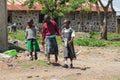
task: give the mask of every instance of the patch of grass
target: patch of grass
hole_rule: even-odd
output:
[[[15,39],[17,39],[23,41],[25,40],[25,32],[20,30],[17,30],[17,32],[9,32],[8,35],[9,36]]]
[[[32,61],[32,63],[38,66],[48,66],[47,62],[46,61],[36,60],[34,61]]]
[[[120,80],[120,78],[116,78],[118,79],[113,79],[116,80]]]
[[[80,46],[89,46],[96,47],[94,46],[99,47],[109,46],[120,47],[120,35],[115,33],[108,33],[107,37],[108,35],[108,40],[99,40],[98,38],[100,37],[100,33],[98,32],[90,32],[89,35],[90,33],[90,37],[89,37],[75,38],[74,40],[74,44]]]
[[[62,45],[62,42],[60,36],[56,36],[57,40],[57,43],[60,45]]]
[[[97,40],[90,38],[81,38],[83,39],[78,39],[74,41],[75,45],[81,46],[79,45],[84,46],[89,46],[93,47],[97,46],[98,47],[102,47],[107,45],[107,42],[106,42],[102,40]]]
[[[117,39],[115,38],[120,38],[120,34],[112,33],[108,33],[107,38],[108,36],[108,40]]]
[[[94,46],[98,47],[109,46],[120,47],[120,35],[115,33],[108,33],[107,37],[108,35],[108,40],[99,40],[98,38],[100,37],[100,33],[98,32],[89,32],[90,36],[91,37],[84,37],[80,38],[76,37],[74,39],[74,45],[81,46],[89,46],[96,47]],[[20,30],[19,30],[15,33],[8,33],[9,36],[15,39],[17,39],[23,41],[25,40],[25,32]],[[41,33],[40,36],[37,37],[37,40],[40,45],[41,45],[42,39]],[[57,38],[58,45],[62,45],[62,44],[61,40],[59,36],[55,37]]]
[[[25,63],[20,63],[19,65],[26,68],[33,66],[33,64],[27,63],[23,62]]]
[[[33,60],[35,61],[25,62],[21,63],[18,65],[26,68],[30,68],[29,67],[37,65],[38,66],[48,66],[47,62],[45,61],[37,60]]]

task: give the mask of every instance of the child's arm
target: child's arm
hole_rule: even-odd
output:
[[[70,41],[68,41],[68,45],[69,44],[72,42],[73,42],[75,36],[75,32],[72,28],[72,32]]]
[[[25,32],[25,42],[27,42],[27,38],[28,34],[27,29]]]
[[[73,36],[69,42],[68,40],[68,44],[71,44],[69,43],[73,42],[74,38]]]

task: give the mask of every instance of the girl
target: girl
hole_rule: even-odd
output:
[[[73,59],[76,58],[75,52],[74,49],[73,40],[75,36],[75,31],[69,26],[70,22],[69,20],[64,20],[64,30],[63,28],[62,32],[64,39],[64,46],[63,44],[64,48],[64,61],[65,59],[64,66],[62,67],[68,68],[67,58],[68,59],[69,57],[70,61],[70,68],[73,68]]]
[[[28,20],[26,28],[26,34],[27,44],[27,48],[29,52],[30,50],[30,60],[34,60],[33,59],[37,60],[38,59],[37,54],[36,50],[37,52],[39,49],[39,48],[36,38],[36,34],[37,36],[35,26],[33,24],[33,19],[29,19],[31,20]],[[34,53],[34,58],[33,55],[33,51]]]
[[[52,63],[50,61],[50,55],[53,54],[54,54],[55,58],[55,64],[59,64],[58,61],[58,47],[56,37],[56,32],[60,37],[61,35],[61,39],[63,42],[63,38],[61,33],[55,21],[50,19],[52,18],[48,15],[45,15],[44,18],[44,23],[42,27],[42,40],[43,50],[45,46],[45,40],[46,42],[46,53],[48,64]]]

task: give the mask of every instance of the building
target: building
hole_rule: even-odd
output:
[[[77,31],[89,32],[90,31],[98,31],[96,32],[100,31],[100,24],[101,20],[103,20],[104,13],[103,15],[104,11],[101,6],[100,9],[100,14],[101,18],[99,20],[97,11],[96,6],[93,6],[91,10],[91,12],[87,13],[81,13],[81,10],[79,9],[78,8],[76,12],[72,12],[66,15],[65,14],[65,18],[67,18],[71,20],[71,26]],[[108,22],[107,20],[108,24],[108,27],[107,28],[108,32],[115,32],[116,30],[116,16],[114,16],[114,17],[110,15],[112,11],[109,7],[108,11],[109,13],[107,17],[108,17]],[[83,6],[84,10],[85,10],[88,8],[85,6]],[[63,21],[62,19],[61,21]]]
[[[17,28],[20,29],[25,29],[26,23],[28,19],[29,18],[30,18],[34,19],[35,25],[40,28],[42,27],[43,17],[45,15],[41,14],[40,10],[41,11],[42,10],[42,6],[38,5],[37,4],[35,9],[30,9],[24,6],[21,6],[25,0],[15,0],[14,4],[12,4],[11,0],[8,0],[8,4],[7,2],[8,8],[8,21],[9,23],[13,23],[16,22],[17,24]],[[100,18],[99,20],[97,14],[97,10],[95,6],[93,6],[92,9],[91,13],[85,14],[86,13],[82,14],[81,15],[81,11],[82,10],[78,9],[74,12],[69,12],[71,13],[67,14],[63,17],[59,17],[57,20],[58,23],[60,28],[62,28],[64,18],[70,19],[71,21],[71,26],[77,31],[99,31],[100,29],[100,20],[101,22]],[[113,17],[108,15],[108,31],[111,32],[115,32],[116,30],[116,17]],[[103,11],[104,12],[101,6],[100,9],[101,18],[102,20],[103,15]],[[109,7],[109,13],[111,13],[111,9]],[[86,5],[85,7],[84,5],[84,9],[87,9]]]
[[[34,21],[35,26],[39,27],[39,26],[43,25],[41,24],[43,20],[43,14],[40,13],[41,9],[42,11],[42,6],[40,5],[36,5],[36,8],[32,9],[27,8],[29,7],[23,6],[21,5],[23,4],[25,0],[15,0],[13,5],[12,0],[8,0],[7,4],[8,12],[8,23],[14,24],[12,23],[16,22],[17,24],[17,29],[25,29],[27,22],[29,18],[32,18]]]

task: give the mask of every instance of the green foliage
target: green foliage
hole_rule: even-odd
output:
[[[48,66],[47,62],[46,61],[36,60],[32,62],[34,64],[38,66]]]
[[[71,8],[74,10],[81,7],[83,3],[85,3],[86,0],[70,0],[69,3]]]
[[[23,62],[25,63],[20,63],[19,66],[23,67],[28,68],[34,65],[31,65],[33,64],[27,63]]]
[[[38,3],[42,5],[43,7],[42,11],[40,11],[44,14],[51,14],[53,18],[55,18],[59,16],[64,16],[64,13],[69,13],[67,12],[73,11],[80,7],[80,5],[81,7],[83,2],[84,4],[85,0],[26,0],[23,5],[26,5],[30,8],[34,7],[34,3]]]
[[[119,38],[120,36],[119,34],[113,33],[108,33],[108,39],[111,40],[115,38]]]
[[[29,9],[30,8],[33,8],[34,4],[34,2],[37,0],[26,0],[23,5],[23,6],[27,5]]]
[[[77,42],[75,41],[75,45],[77,43],[77,45],[82,46],[87,46],[96,47],[94,46],[98,47],[101,47],[106,46],[107,43],[105,41],[92,39],[90,38],[81,38],[83,39],[78,39]]]
[[[23,41],[25,40],[25,35],[24,31],[18,30],[16,31],[18,32],[9,32],[8,35],[13,38],[16,39]]]
[[[64,3],[69,2],[69,0],[60,0],[61,1],[58,3],[62,4],[66,4]]]
[[[100,33],[96,32],[89,32],[90,36],[91,37],[84,37],[80,38],[76,37],[74,39],[74,44],[78,46],[93,46],[91,47],[98,46],[96,47],[110,46],[120,47],[120,35],[115,33],[108,33],[108,40],[99,40],[98,38],[100,37]],[[25,40],[25,32],[23,31],[18,30],[16,33],[9,33],[8,35],[13,38],[16,39],[23,41]],[[55,37],[57,38],[58,45],[62,45],[62,44],[61,40],[59,36]],[[41,33],[40,36],[37,37],[37,40],[40,45],[42,40],[41,37]]]
[[[99,38],[97,37],[101,35],[97,32],[89,32],[90,38],[97,39]]]
[[[89,32],[90,36],[90,38],[94,37],[92,36],[95,35],[95,32]]]
[[[94,46],[98,47],[109,46],[120,47],[120,41],[119,43],[120,39],[120,35],[115,33],[108,33],[108,40],[99,40],[98,38],[100,37],[100,33],[96,32],[90,32],[89,35],[90,33],[90,37],[76,38],[74,40],[74,44],[80,46],[89,46],[96,47]]]
[[[27,68],[37,65],[38,66],[48,66],[48,65],[46,61],[37,60],[33,60],[35,61],[28,62],[24,62],[19,64],[19,66]]]
[[[95,3],[99,0],[89,0],[89,2]]]
[[[33,8],[34,7],[35,8],[34,4],[37,3],[38,3],[43,6],[42,11],[40,11],[44,14],[48,14],[52,15],[53,19],[54,18],[61,16],[64,16],[65,13],[69,13],[70,11],[74,11],[79,8],[80,8],[80,9],[83,14],[86,13],[92,12],[91,11],[91,6],[92,8],[91,4],[93,4],[97,1],[99,0],[26,0],[23,5],[27,5],[29,8]],[[87,10],[82,9],[82,4],[87,4],[88,7],[89,5],[89,9]]]

